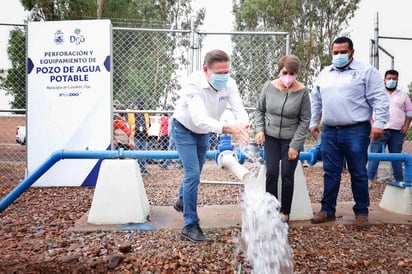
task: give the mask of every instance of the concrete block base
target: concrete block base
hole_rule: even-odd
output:
[[[295,172],[295,181],[293,197],[291,208],[290,220],[294,221],[297,220],[307,220],[313,218],[313,211],[306,182],[301,163],[298,163]]]
[[[412,215],[412,206],[411,187],[405,187],[400,185],[396,185],[388,183],[385,188],[381,201],[379,205],[382,208],[395,213],[406,215]]]
[[[146,194],[138,163],[135,159],[107,159],[102,162],[97,181],[90,211],[88,217],[88,223],[93,224],[116,224],[139,223],[145,223],[150,212],[150,206]]]
[[[310,220],[313,216],[313,211],[306,183],[306,180],[303,171],[302,166],[299,162],[295,171],[295,181],[294,190],[291,208],[290,219],[291,221],[304,220]],[[257,178],[260,186],[265,189],[266,187],[266,166],[262,165],[259,171]],[[280,198],[281,196],[281,186],[282,182],[279,174],[278,185],[278,192]]]

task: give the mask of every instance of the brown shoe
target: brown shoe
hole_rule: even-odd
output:
[[[316,214],[315,215],[314,217],[310,219],[311,223],[316,224],[324,223],[330,221],[334,221],[336,219],[335,215],[330,215],[323,211],[321,211]]]
[[[355,226],[360,227],[362,227],[368,225],[368,216],[360,215],[361,216],[356,216]]]

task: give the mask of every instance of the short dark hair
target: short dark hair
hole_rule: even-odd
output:
[[[221,50],[217,49],[213,50],[212,50],[207,53],[204,58],[204,62],[203,66],[209,67],[215,63],[218,62],[229,62],[230,60],[230,59],[227,53]]]
[[[299,71],[301,63],[298,57],[294,55],[286,55],[282,57],[281,57],[278,62],[278,69],[279,73],[285,66],[290,72],[297,74]]]
[[[123,104],[119,103],[115,105],[115,109],[118,110],[126,110],[126,106]]]
[[[399,75],[398,71],[397,71],[393,69],[389,69],[391,70],[387,70],[385,73],[384,77],[386,77],[388,74],[393,75],[397,75],[395,76],[399,77]]]
[[[134,106],[138,108],[136,109],[142,110],[144,109],[145,103],[144,101],[136,101]]]
[[[353,43],[351,39],[347,37],[339,37],[337,38],[333,41],[332,46],[335,44],[339,44],[348,43],[350,51],[351,50],[353,50]]]

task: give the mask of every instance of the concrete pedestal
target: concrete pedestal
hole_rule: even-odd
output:
[[[397,183],[387,183],[381,201],[379,205],[382,208],[395,213],[406,215],[412,215],[412,200],[411,187],[405,187]]]
[[[300,220],[307,220],[313,218],[313,211],[306,182],[301,163],[298,163],[295,172],[295,181],[293,198],[291,208],[290,221]],[[281,179],[278,184],[281,185]]]
[[[290,219],[291,221],[302,220],[307,220],[313,218],[313,211],[307,188],[306,181],[301,164],[299,162],[295,171],[295,181],[293,198],[291,208]],[[260,186],[261,184],[263,188],[266,188],[266,166],[262,165],[257,178]],[[281,175],[279,175],[279,179],[278,188],[279,197],[281,197]]]
[[[149,215],[150,209],[138,163],[135,159],[107,159],[102,162],[97,181],[90,211],[88,217],[88,223],[93,224],[116,224],[139,223],[144,223]]]

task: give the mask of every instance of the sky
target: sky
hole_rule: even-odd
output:
[[[370,40],[374,38],[375,19],[378,12],[379,30],[379,36],[396,37],[403,37],[412,38],[412,29],[408,19],[411,15],[410,12],[412,5],[411,0],[361,0],[359,9],[355,12],[355,17],[350,21],[349,34],[354,43],[355,54],[355,58],[361,61],[369,63],[369,54]],[[399,71],[399,83],[398,88],[407,91],[408,84],[412,82],[412,71],[409,63],[412,57],[408,57],[412,44],[412,40],[403,40],[379,39],[379,45],[395,57],[394,68]],[[384,53],[380,50],[379,55],[380,59],[379,70],[383,76],[384,72],[391,68],[391,59]]]
[[[232,0],[194,0],[194,8],[206,7],[206,13],[204,23],[203,25],[199,27],[199,31],[210,32],[229,32],[233,30],[233,23],[234,21],[232,11]],[[225,51],[229,54],[231,53],[232,49],[229,35],[207,35],[203,45],[202,54],[202,60],[204,55],[210,50],[218,48]]]
[[[412,28],[407,20],[410,16],[410,8],[412,5],[410,0],[361,0],[359,9],[355,12],[355,17],[350,21],[350,25],[347,31],[354,43],[355,55],[355,59],[364,62],[369,63],[369,56],[370,40],[374,38],[375,19],[377,12],[379,17],[379,36],[402,37],[412,38]],[[233,26],[233,16],[231,12],[232,4],[232,0],[195,0],[194,7],[206,7],[206,15],[204,25],[198,30],[210,32],[228,32],[232,30]],[[382,47],[395,57],[395,67],[400,73],[398,87],[406,91],[408,83],[412,82],[412,73],[409,62],[412,58],[407,56],[412,46],[412,41],[403,40],[381,39],[379,41],[381,47]],[[2,0],[8,3],[0,9],[0,23],[11,23],[20,24],[24,23],[25,13],[21,5],[19,0]],[[216,48],[220,48],[230,53],[231,49],[230,40],[228,36],[215,35],[209,35],[204,42],[203,56],[209,50]],[[9,28],[0,26],[0,67],[5,67],[9,64],[6,53]],[[380,50],[380,65],[379,69],[382,75],[388,69],[390,69],[390,59]],[[4,91],[0,91],[0,109],[5,109],[9,108],[8,103],[9,99],[4,96]]]
[[[412,38],[412,28],[407,20],[410,16],[410,10],[412,3],[410,0],[360,0],[359,8],[355,13],[354,18],[349,21],[349,27],[345,30],[353,41],[355,52],[354,58],[365,63],[370,63],[370,40],[374,38],[375,19],[378,12],[379,28],[379,36],[402,37]],[[231,31],[233,24],[233,16],[231,12],[232,0],[207,0],[209,1],[196,0],[196,6],[201,6],[206,7],[207,11],[204,25],[200,30],[213,31]],[[378,44],[395,57],[395,69],[400,72],[398,88],[407,91],[407,86],[412,80],[412,71],[408,62],[408,54],[412,45],[412,41],[398,40],[380,39]],[[385,71],[391,68],[391,59],[384,53],[380,51],[380,60],[379,70],[383,76]],[[212,49],[222,44],[222,36],[217,37],[215,36],[205,40],[205,47]],[[208,51],[205,49],[202,53]],[[227,44],[230,44],[230,40]]]

